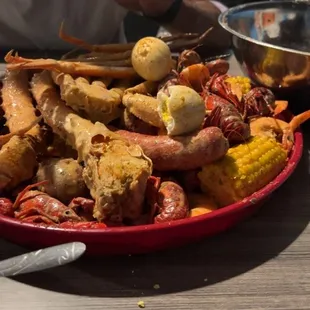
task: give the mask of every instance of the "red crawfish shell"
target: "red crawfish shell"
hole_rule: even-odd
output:
[[[271,115],[275,107],[275,97],[272,91],[266,88],[262,87],[256,87],[252,89],[244,96],[244,100],[246,109],[246,113],[248,117],[251,116],[267,116]]]

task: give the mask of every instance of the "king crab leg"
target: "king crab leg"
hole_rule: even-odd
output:
[[[34,59],[24,58],[17,55],[13,55],[13,51],[11,51],[5,56],[5,60],[7,63],[7,70],[26,69],[42,69],[65,73],[79,75],[84,76],[107,77],[105,76],[116,78],[129,78],[136,77],[137,73],[135,71],[132,67],[121,67],[103,66],[97,65],[81,62],[73,62],[60,60],[50,59]]]
[[[124,52],[132,50],[136,42],[134,42],[123,44],[113,44],[93,45],[78,38],[69,35],[64,32],[64,23],[63,21],[59,30],[59,36],[62,40],[90,51],[96,52],[117,53]],[[174,50],[184,46],[192,45],[196,45],[203,41],[206,36],[210,32],[211,28],[201,35],[192,33],[182,33],[176,34],[169,36],[159,38],[168,43],[170,42],[175,42],[175,45],[172,44],[171,46]],[[177,41],[180,40],[180,42]]]

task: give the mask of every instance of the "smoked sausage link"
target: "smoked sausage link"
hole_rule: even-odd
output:
[[[159,136],[153,136],[136,133],[123,130],[117,130],[116,133],[133,143],[140,145],[144,152],[153,162],[154,169],[159,171],[180,170],[189,170],[196,169],[217,160],[225,155],[229,147],[228,141],[224,136],[220,128],[214,127],[208,127],[190,135],[184,136],[170,137],[165,135]]]

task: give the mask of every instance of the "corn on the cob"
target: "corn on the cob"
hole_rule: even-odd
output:
[[[247,94],[251,89],[251,82],[249,78],[241,76],[231,76],[233,77],[229,77],[224,81],[227,82],[233,86],[233,84],[237,85],[240,87],[242,94],[243,95]]]
[[[274,138],[263,136],[254,136],[246,143],[230,148],[224,158],[211,164],[204,166],[198,176],[200,180],[202,191],[207,193],[213,197],[221,207],[234,203],[252,194],[266,185],[274,179],[282,170],[286,164],[287,158],[287,153],[282,147]]]

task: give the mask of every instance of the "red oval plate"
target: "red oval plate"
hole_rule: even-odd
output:
[[[241,201],[207,214],[195,217],[162,224],[142,225],[141,226],[83,230],[51,228],[26,223],[22,223],[14,219],[0,215],[0,236],[12,242],[31,248],[39,248],[74,241],[80,241],[85,243],[87,247],[87,253],[91,255],[124,254],[134,254],[151,252],[179,246],[200,240],[205,237],[217,234],[230,228],[254,213],[276,189],[282,185],[294,171],[302,155],[303,147],[303,138],[301,132],[295,132],[295,144],[286,167],[273,181],[263,188],[252,195]]]

